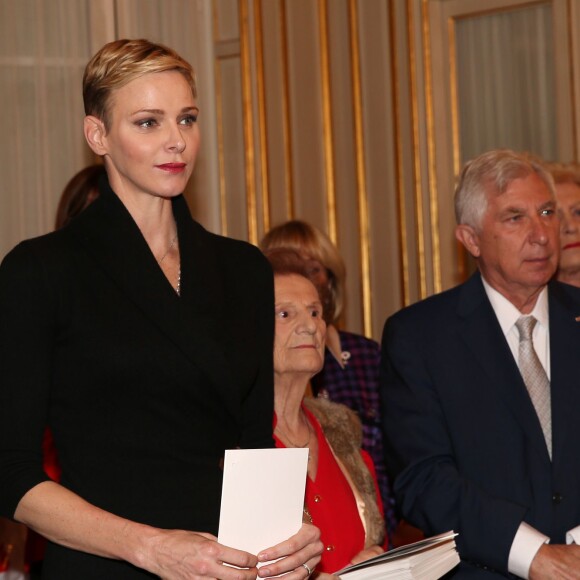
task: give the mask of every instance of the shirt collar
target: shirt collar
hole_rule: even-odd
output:
[[[483,285],[489,300],[501,326],[505,336],[514,326],[518,319],[522,314],[509,300],[489,284],[482,275]],[[548,291],[546,285],[539,295],[533,310],[530,314],[535,317],[540,325],[547,329],[549,320],[548,307]]]

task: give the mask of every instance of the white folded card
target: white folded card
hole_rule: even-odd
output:
[[[258,449],[226,450],[225,455],[218,542],[224,545],[249,552],[254,555],[287,539],[300,529],[302,522],[308,455],[308,448],[285,448],[283,449]]]

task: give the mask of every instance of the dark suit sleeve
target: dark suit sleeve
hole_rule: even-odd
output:
[[[403,517],[429,535],[451,530],[458,532],[457,544],[462,559],[506,573],[510,547],[520,522],[524,519],[525,507],[485,492],[474,478],[465,477],[462,470],[461,459],[456,452],[456,442],[463,434],[454,431],[461,422],[454,421],[453,414],[462,410],[453,407],[454,402],[445,400],[450,395],[447,388],[442,391],[438,382],[453,376],[453,368],[439,368],[432,352],[437,349],[454,349],[454,344],[441,344],[441,336],[437,337],[415,316],[395,316],[387,321],[382,339],[381,390],[383,425],[387,442],[388,465],[397,473],[394,487]],[[474,433],[465,433],[465,437],[472,437]],[[462,356],[458,351],[453,356]]]
[[[50,286],[44,273],[41,261],[26,245],[20,245],[7,256],[0,267],[0,514],[11,518],[18,503],[24,494],[38,483],[48,479],[42,468],[41,442],[45,423],[51,363],[52,320],[55,308]]]

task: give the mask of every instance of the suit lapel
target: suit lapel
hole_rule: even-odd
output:
[[[206,375],[215,386],[233,417],[238,415],[239,402],[235,398],[236,389],[232,389],[233,376],[219,340],[225,331],[220,320],[220,300],[223,295],[223,282],[219,274],[210,235],[190,217],[185,200],[181,196],[173,200],[174,212],[178,229],[182,268],[181,277],[182,293],[180,298],[164,276],[139,229],[124,205],[106,184],[102,184],[100,197],[71,226],[71,230],[93,258],[115,283],[121,292],[168,338]]]
[[[578,304],[568,298],[562,285],[553,282],[549,287],[550,345],[551,377],[552,422],[553,428],[553,458],[556,469],[561,459],[577,452],[575,448],[580,432],[577,414],[580,407],[580,375],[578,371],[576,362],[580,356],[580,323],[574,319],[580,315]],[[569,446],[568,452],[564,449]]]
[[[511,412],[539,453],[548,458],[548,453],[540,423],[518,368],[494,311],[488,299],[479,274],[475,274],[463,287],[457,310],[461,322],[459,331],[487,379],[485,383],[491,395],[495,395]]]

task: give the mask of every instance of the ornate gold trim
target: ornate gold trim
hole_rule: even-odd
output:
[[[414,39],[414,23],[412,2],[407,2],[408,30],[408,41],[410,76],[410,84],[412,119],[412,140],[414,156],[413,161],[415,192],[416,237],[418,245],[418,259],[420,290],[420,298],[425,298],[427,294],[425,251],[424,219],[423,210],[423,199],[421,177],[421,157],[419,147],[420,142],[419,135],[419,119],[416,72],[417,70],[416,51]]]
[[[456,20],[454,16],[448,19],[448,43],[450,70],[450,95],[451,117],[452,131],[453,165],[454,175],[457,176],[461,169],[460,139],[459,118],[459,105],[457,68],[456,49],[456,33],[455,28]]]
[[[289,64],[287,30],[286,9],[286,1],[282,0],[282,4],[280,8],[280,35],[282,48],[283,92],[283,125],[284,147],[285,165],[286,207],[288,218],[293,220],[294,214],[294,191],[291,124],[290,114],[289,73]]]
[[[394,2],[389,2],[389,23],[391,67],[391,77],[393,101],[393,115],[395,154],[395,166],[397,189],[398,230],[400,251],[399,258],[399,263],[401,274],[401,291],[404,306],[411,304],[409,276],[409,263],[408,248],[406,243],[407,233],[406,205],[403,159],[403,145],[401,137],[402,132],[400,120],[401,116],[399,92],[400,88],[399,81],[399,68],[397,64],[396,17]]]
[[[269,175],[268,140],[266,105],[266,96],[265,87],[263,35],[262,18],[262,4],[261,0],[256,0],[254,5],[255,11],[254,18],[256,45],[256,68],[258,101],[257,105],[258,109],[258,121],[260,141],[259,145],[259,149],[261,173],[260,177],[261,187],[263,228],[266,233],[270,228],[270,197]]]
[[[245,149],[246,188],[247,210],[248,240],[254,244],[258,243],[256,186],[255,165],[255,148],[253,130],[254,122],[253,118],[251,76],[250,51],[249,12],[248,0],[240,0],[239,4],[240,32],[240,43],[243,115],[243,129]]]
[[[223,128],[223,100],[221,78],[220,58],[216,58],[214,65],[215,86],[216,94],[216,111],[217,133],[218,155],[219,177],[220,220],[221,234],[227,237],[228,231],[227,215],[226,206],[226,196],[225,163]],[[218,38],[218,22],[217,7],[214,2],[213,9],[213,19],[214,37]]]
[[[370,277],[370,237],[368,211],[368,201],[365,168],[366,170],[363,128],[363,121],[361,83],[360,56],[358,26],[357,0],[349,0],[349,14],[351,57],[355,138],[355,151],[357,186],[357,195],[359,215],[360,243],[361,273],[363,308],[363,328],[366,336],[372,336],[372,311]]]
[[[569,70],[570,93],[571,105],[571,120],[573,144],[572,150],[573,152],[573,159],[578,160],[577,124],[576,97],[575,72],[576,69],[575,64],[574,39],[573,14],[572,0],[567,0],[566,7],[566,17],[568,25],[568,47],[570,63]]]
[[[453,16],[448,19],[447,27],[448,33],[448,54],[450,66],[449,73],[449,79],[450,85],[449,89],[450,101],[453,171],[455,176],[459,176],[462,168],[459,110],[458,80],[456,42],[456,23],[458,19],[468,18],[472,14],[461,16]],[[468,254],[464,247],[461,243],[456,242],[456,261],[457,275],[460,282],[466,280],[469,274]],[[481,16],[488,12],[494,12],[493,11],[481,11]],[[503,12],[507,10],[503,8],[496,12]]]
[[[439,201],[436,174],[434,117],[433,102],[433,80],[432,75],[430,27],[428,8],[428,0],[423,0],[422,5],[423,58],[424,62],[426,120],[429,193],[432,257],[434,293],[442,291],[441,256],[439,225]]]
[[[329,236],[336,245],[337,242],[337,213],[335,179],[332,112],[331,107],[331,83],[329,57],[328,22],[328,7],[327,0],[318,0],[318,7],[320,42],[320,50],[322,86],[322,101],[324,161],[326,182],[326,200]]]
[[[545,4],[549,3],[553,4],[555,0],[530,0],[526,2],[517,2],[519,3],[476,10],[471,10],[461,14],[454,14],[451,18],[458,20],[502,13],[505,12],[511,12],[531,7],[537,5]]]

